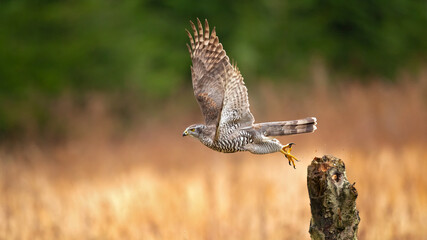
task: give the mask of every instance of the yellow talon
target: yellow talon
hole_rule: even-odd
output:
[[[299,161],[296,157],[291,154],[290,153],[292,149],[292,145],[295,143],[292,143],[288,144],[281,149],[280,152],[283,153],[288,160],[289,161],[289,165],[291,165],[292,163],[292,165],[295,170],[295,161]]]

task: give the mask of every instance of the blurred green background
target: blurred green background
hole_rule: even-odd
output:
[[[55,117],[50,110],[63,95],[71,96],[78,103],[84,104],[86,95],[94,92],[104,94],[119,103],[118,108],[126,106],[126,101],[136,102],[141,109],[153,107],[151,102],[169,98],[183,89],[191,88],[190,73],[190,58],[185,45],[188,39],[184,29],[189,27],[189,20],[208,18],[211,26],[217,26],[217,33],[229,56],[237,61],[247,83],[252,84],[264,81],[304,81],[314,59],[321,59],[335,81],[345,79],[366,82],[373,78],[393,82],[400,71],[415,71],[425,63],[427,50],[427,0],[406,1],[402,0],[346,1],[325,0],[203,1],[179,0],[175,1],[135,0],[109,1],[105,0],[66,1],[2,0],[0,4],[0,139],[23,136],[30,128],[41,134],[52,128]]]

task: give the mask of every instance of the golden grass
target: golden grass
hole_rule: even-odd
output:
[[[368,86],[350,85],[333,88],[319,88],[282,95],[271,87],[263,87],[257,92],[251,89],[253,110],[258,121],[300,118],[313,115],[319,118],[319,130],[314,134],[279,138],[283,142],[297,142],[293,153],[301,159],[294,171],[280,153],[259,156],[246,153],[224,154],[211,151],[192,139],[180,137],[182,130],[194,121],[182,118],[164,128],[157,124],[144,124],[125,137],[116,137],[108,130],[112,124],[99,120],[107,117],[97,113],[83,117],[86,125],[81,123],[75,138],[62,144],[49,146],[34,144],[8,149],[4,146],[0,151],[0,239],[309,239],[308,231],[310,212],[306,181],[306,168],[313,157],[330,153],[345,160],[349,180],[355,182],[359,193],[357,204],[361,219],[359,230],[359,239],[426,239],[427,230],[424,226],[427,221],[427,93],[425,84],[418,82],[392,85],[374,84]],[[165,106],[170,117],[178,111]],[[196,117],[198,108],[185,113]]]

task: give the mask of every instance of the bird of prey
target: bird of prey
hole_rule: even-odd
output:
[[[190,42],[187,46],[191,56],[192,64],[191,70],[194,93],[205,120],[205,124],[193,124],[185,129],[183,136],[191,136],[196,138],[207,147],[220,152],[229,153],[241,151],[248,151],[255,154],[265,154],[277,152],[282,152],[295,169],[295,161],[299,160],[290,153],[293,143],[283,145],[272,136],[288,135],[315,132],[317,121],[315,117],[309,117],[304,119],[274,122],[254,123],[254,118],[250,110],[247,89],[244,83],[243,78],[237,66],[231,63],[216,33],[215,28],[210,32],[207,19],[203,30],[202,23],[197,18],[197,26],[190,20],[193,35],[186,29]]]

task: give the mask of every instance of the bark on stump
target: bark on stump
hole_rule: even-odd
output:
[[[350,239],[357,239],[357,235],[358,225],[360,221],[358,210],[356,208],[356,199],[358,195],[357,191],[354,186],[354,184],[350,184],[346,176],[345,165],[342,160],[330,155],[326,155],[321,158],[314,158],[311,164],[308,168],[307,182],[312,216],[310,223],[309,232],[312,240],[326,240],[335,239],[339,240]]]

